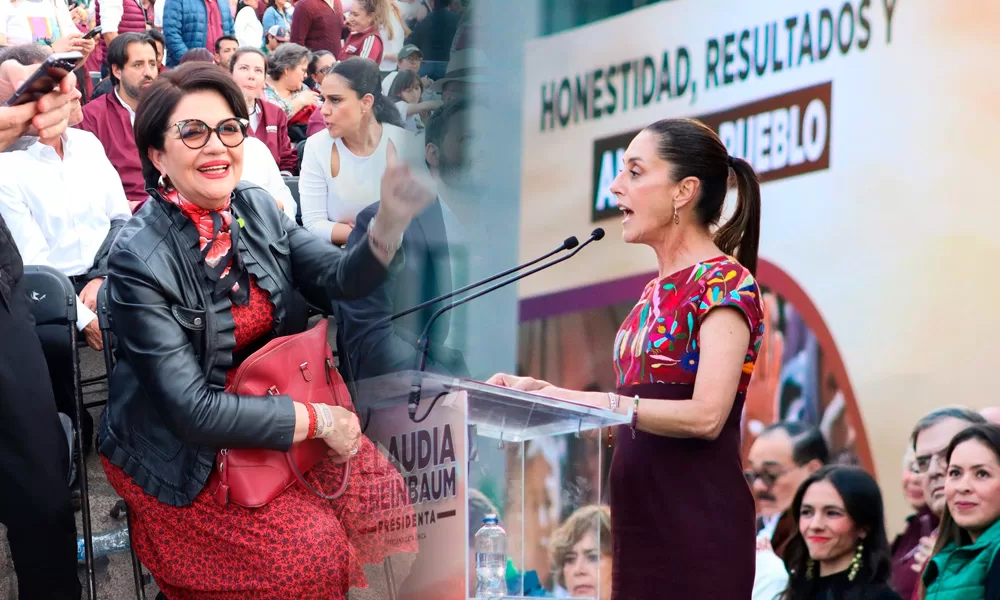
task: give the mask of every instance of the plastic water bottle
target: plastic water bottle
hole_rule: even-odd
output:
[[[129,531],[127,526],[120,529],[98,534],[93,537],[93,550],[95,558],[109,555],[115,553],[125,551],[129,549]],[[77,541],[78,557],[78,563],[85,563],[85,545],[83,537],[78,537]]]
[[[507,539],[505,530],[499,525],[497,514],[487,514],[483,521],[483,525],[475,535],[476,565],[477,580],[476,597],[481,598],[499,598],[507,595],[506,577],[506,569],[507,559],[506,555]]]

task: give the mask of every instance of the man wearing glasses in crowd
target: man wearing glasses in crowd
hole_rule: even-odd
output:
[[[782,558],[786,545],[797,534],[798,526],[789,510],[797,490],[803,481],[827,462],[829,457],[828,448],[820,430],[806,423],[789,421],[773,424],[764,429],[753,443],[748,455],[746,475],[755,496],[758,518],[758,539],[769,539],[776,554]]]
[[[946,505],[946,499],[944,487],[947,468],[946,459],[946,451],[953,437],[971,425],[985,423],[986,419],[979,413],[965,407],[945,407],[934,411],[923,417],[915,426],[911,438],[914,451],[914,469],[920,476],[927,507],[940,520]],[[919,544],[912,554],[913,560],[912,570],[917,573],[921,572],[927,559],[931,554],[936,538],[936,532],[921,539]]]

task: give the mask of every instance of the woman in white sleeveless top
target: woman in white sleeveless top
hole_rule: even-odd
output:
[[[316,235],[338,245],[345,245],[359,211],[379,200],[381,178],[387,166],[396,164],[404,155],[403,149],[414,137],[401,127],[399,112],[382,94],[378,66],[371,59],[351,58],[337,64],[329,71],[322,84],[323,104],[321,110],[327,129],[309,137],[305,146],[300,174],[299,187],[303,226]]]

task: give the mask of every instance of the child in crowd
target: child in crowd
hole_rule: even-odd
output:
[[[417,73],[410,71],[401,71],[395,78],[388,94],[389,100],[396,106],[404,123],[404,129],[414,133],[418,133],[423,130],[425,121],[429,118],[431,112],[442,105],[441,100],[420,101],[425,87],[422,79]]]

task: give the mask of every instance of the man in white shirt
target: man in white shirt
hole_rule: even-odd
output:
[[[57,414],[42,348],[35,332],[24,281],[22,262],[12,235],[0,216],[0,416],[0,523],[5,524],[17,579],[17,590],[10,590],[22,598],[44,598],[48,600],[80,600],[81,588],[77,575],[76,546],[76,529],[67,478],[70,462],[66,436]],[[58,89],[45,96],[45,101],[16,107],[0,107],[0,152],[6,150],[34,124],[53,135],[60,135],[68,124],[70,100],[80,97],[71,73]],[[0,57],[0,105],[12,94],[16,86],[35,70]],[[2,180],[19,178],[20,174],[0,170]]]
[[[71,278],[77,290],[77,327],[94,350],[103,348],[96,312],[97,292],[106,275],[108,252],[117,232],[131,214],[118,174],[106,157],[103,147],[96,137],[85,131],[69,128],[60,137],[39,140],[25,149],[0,155],[0,173],[18,173],[18,177],[0,177],[0,212],[10,229],[25,265],[50,265]],[[38,327],[38,332],[44,348],[59,412],[75,416],[72,380],[71,349],[61,328]],[[91,418],[85,413],[83,429],[87,446],[93,441]],[[77,113],[74,120],[78,121],[83,117]]]

